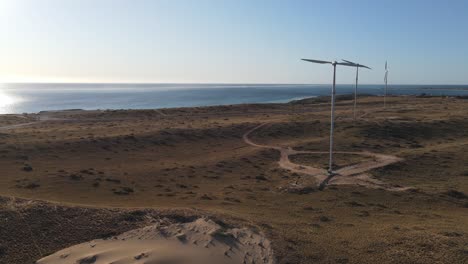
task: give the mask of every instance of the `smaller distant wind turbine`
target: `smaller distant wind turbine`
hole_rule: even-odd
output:
[[[384,108],[386,108],[386,101],[387,91],[388,75],[387,60],[385,63],[385,74],[384,78],[385,86],[384,104]]]
[[[353,63],[343,62],[331,61],[327,61],[308,59],[302,59],[302,60],[314,63],[323,64],[331,64],[333,67],[333,83],[331,95],[331,115],[330,136],[330,142],[329,163],[329,168],[328,173],[333,176],[333,141],[334,123],[335,97],[336,91],[335,87],[336,81],[336,66],[338,65],[355,67],[356,65]]]
[[[364,68],[371,69],[371,68],[364,65],[363,65],[346,60],[343,59],[343,61],[347,63],[354,64],[356,68],[356,80],[354,94],[354,100],[353,115],[353,119],[356,120],[356,115],[357,97],[358,77],[359,75],[359,68]]]

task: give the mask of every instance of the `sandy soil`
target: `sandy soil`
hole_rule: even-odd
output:
[[[371,157],[375,159],[368,161],[359,163],[344,167],[334,171],[332,175],[325,170],[320,168],[298,164],[291,162],[288,156],[302,154],[329,154],[329,152],[315,151],[300,151],[294,150],[290,147],[285,147],[265,145],[260,145],[253,142],[249,137],[251,133],[267,124],[266,122],[246,132],[243,136],[244,141],[248,144],[257,147],[274,149],[280,151],[280,159],[278,162],[279,166],[290,171],[307,175],[316,179],[317,184],[322,189],[327,185],[340,185],[344,184],[353,185],[358,185],[371,188],[381,188],[390,191],[404,191],[410,189],[409,187],[398,187],[392,186],[374,178],[364,172],[381,167],[383,167],[403,160],[395,156],[366,152],[346,152],[340,151],[335,154],[357,155]],[[293,186],[297,189],[302,187],[295,182]]]
[[[36,263],[41,264],[78,263],[103,263],[184,263],[191,263],[195,264],[210,263],[273,263],[274,261],[270,243],[266,238],[245,228],[237,228],[231,229],[222,227],[210,219],[200,218],[192,222],[172,224],[167,225],[163,222],[127,232],[109,239],[100,239],[73,246],[62,250],[42,259]]]
[[[337,104],[336,142],[338,175],[330,179],[322,192],[318,187],[326,175],[329,122],[329,106],[323,98],[303,100],[287,104],[267,104],[148,110],[61,111],[22,115],[0,115],[0,179],[0,212],[0,263],[30,263],[64,249],[94,240],[117,236],[129,231],[155,225],[166,216],[173,225],[189,223],[204,218],[231,223],[227,229],[248,228],[270,240],[275,260],[279,263],[467,263],[468,226],[463,224],[468,217],[468,165],[465,160],[468,149],[468,100],[453,98],[389,97],[387,110],[382,108],[382,97],[364,97],[359,99],[359,120],[352,120],[352,101],[340,97]],[[166,210],[180,210],[180,213],[167,213]],[[194,212],[191,217],[186,217],[187,210]],[[132,214],[128,210],[145,212]]]

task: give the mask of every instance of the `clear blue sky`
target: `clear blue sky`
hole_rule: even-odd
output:
[[[153,0],[0,0],[0,81],[119,82],[196,82],[237,83],[329,83],[331,79],[331,67],[303,62],[299,58],[336,59],[347,59],[367,64],[375,70],[362,72],[361,83],[382,83],[385,59],[389,61],[391,83],[406,84],[468,84],[468,0],[433,1],[429,0],[367,1],[344,1],[229,0]],[[339,68],[338,83],[353,83],[354,69]]]

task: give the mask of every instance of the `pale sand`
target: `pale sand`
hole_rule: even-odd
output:
[[[159,264],[180,264],[191,263],[195,264],[210,263],[274,263],[273,253],[269,241],[263,235],[246,228],[224,228],[210,219],[200,218],[193,222],[172,224],[167,225],[162,222],[142,228],[129,231],[118,236],[106,239],[98,239],[70,247],[59,251],[38,261],[37,264],[56,264],[60,263],[97,264],[111,263],[118,264],[136,263]]]

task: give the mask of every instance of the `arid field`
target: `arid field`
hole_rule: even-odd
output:
[[[337,102],[335,145],[337,176],[327,179],[330,109],[329,98],[314,98],[283,104],[260,104],[150,110],[112,110],[92,111],[72,110],[32,114],[0,116],[0,263],[31,263],[66,247],[96,239],[115,236],[130,230],[143,227],[155,220],[188,223],[203,216],[213,219],[224,228],[249,227],[270,240],[274,258],[277,263],[468,263],[468,99],[452,97],[424,97],[404,96],[387,98],[387,107],[383,109],[383,97],[359,97],[357,120],[353,120],[353,101],[344,95]]]

